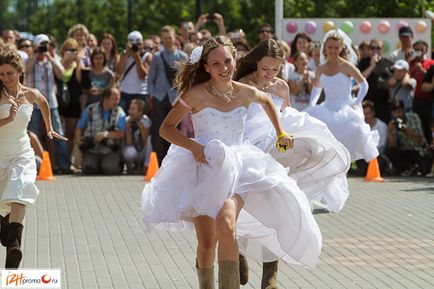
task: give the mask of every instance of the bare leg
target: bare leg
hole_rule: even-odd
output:
[[[197,254],[197,266],[200,268],[212,268],[214,264],[215,256],[216,241],[215,220],[209,217],[205,216],[201,216],[193,219],[195,226],[198,243]]]

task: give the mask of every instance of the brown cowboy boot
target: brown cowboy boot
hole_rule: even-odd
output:
[[[14,222],[8,224],[8,231],[7,248],[5,268],[8,269],[16,269],[18,268],[22,258],[22,252],[20,248],[23,228],[22,224]]]
[[[197,260],[196,262],[196,268],[198,277],[199,285],[199,289],[215,289],[214,276],[214,267],[207,269],[201,269],[198,267]]]
[[[239,265],[239,261],[232,261],[226,260],[228,261],[220,261],[219,264],[219,273],[218,277],[219,281],[219,289],[239,289],[240,287]]]
[[[247,284],[248,281],[249,271],[247,259],[246,257],[240,254],[239,255],[239,268],[240,280],[240,284],[243,285]]]
[[[273,261],[275,262],[264,262],[263,265],[263,273],[261,285],[261,289],[278,289],[277,282],[278,261]]]

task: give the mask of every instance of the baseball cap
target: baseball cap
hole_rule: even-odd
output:
[[[49,43],[50,41],[49,37],[47,35],[43,34],[39,34],[35,36],[33,43],[38,46],[42,43],[44,42],[48,42]]]
[[[138,31],[133,31],[129,33],[127,37],[128,42],[135,44],[140,42],[144,39],[143,38],[142,34]]]
[[[393,66],[391,67],[394,69],[403,70],[407,70],[408,72],[409,68],[409,65],[407,61],[400,59],[402,60],[397,60]]]
[[[404,26],[399,29],[399,36],[413,36],[413,32],[411,28],[408,26]]]

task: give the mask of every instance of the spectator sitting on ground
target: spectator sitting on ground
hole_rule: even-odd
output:
[[[144,114],[145,108],[145,102],[135,98],[131,103],[125,122],[126,124],[125,145],[122,151],[122,156],[127,166],[127,174],[144,174],[146,170],[146,161],[149,160],[149,155],[151,151],[150,134],[151,120]]]
[[[107,175],[113,175],[121,173],[120,158],[121,160],[120,147],[121,141],[125,135],[125,113],[119,105],[120,97],[120,93],[118,89],[114,87],[108,87],[102,93],[102,101],[90,105],[84,110],[76,128],[75,137],[75,142],[79,145],[80,149],[83,153],[82,164],[83,173],[87,175],[101,173]]]
[[[417,167],[423,177],[430,171],[430,163],[431,161],[428,156],[427,143],[424,137],[420,120],[417,114],[404,111],[404,102],[400,101],[397,103],[395,102],[391,103],[390,108],[392,119],[389,123],[388,128],[388,150],[385,152],[391,161],[394,168],[404,176],[409,176],[416,172]]]
[[[362,103],[363,110],[365,118],[365,122],[370,125],[371,130],[377,130],[379,134],[380,138],[379,143],[377,147],[379,152],[379,156],[377,158],[381,174],[384,175],[387,167],[388,168],[391,166],[390,161],[385,154],[385,152],[387,145],[388,129],[387,124],[382,121],[376,117],[375,106],[373,102],[369,100],[364,100]],[[365,160],[356,160],[357,168],[357,174],[361,176],[366,175],[368,164]]]

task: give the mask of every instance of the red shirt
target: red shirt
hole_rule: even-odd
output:
[[[421,72],[421,71],[416,69],[415,61],[413,60],[409,63],[410,67],[410,76],[416,79],[417,83],[415,91],[414,98],[419,99],[431,99],[432,97],[432,92],[423,92],[422,90],[422,86],[424,78],[426,73]],[[422,67],[426,70],[427,70],[432,66],[430,65],[434,65],[434,60],[430,59],[424,59],[422,63]]]

